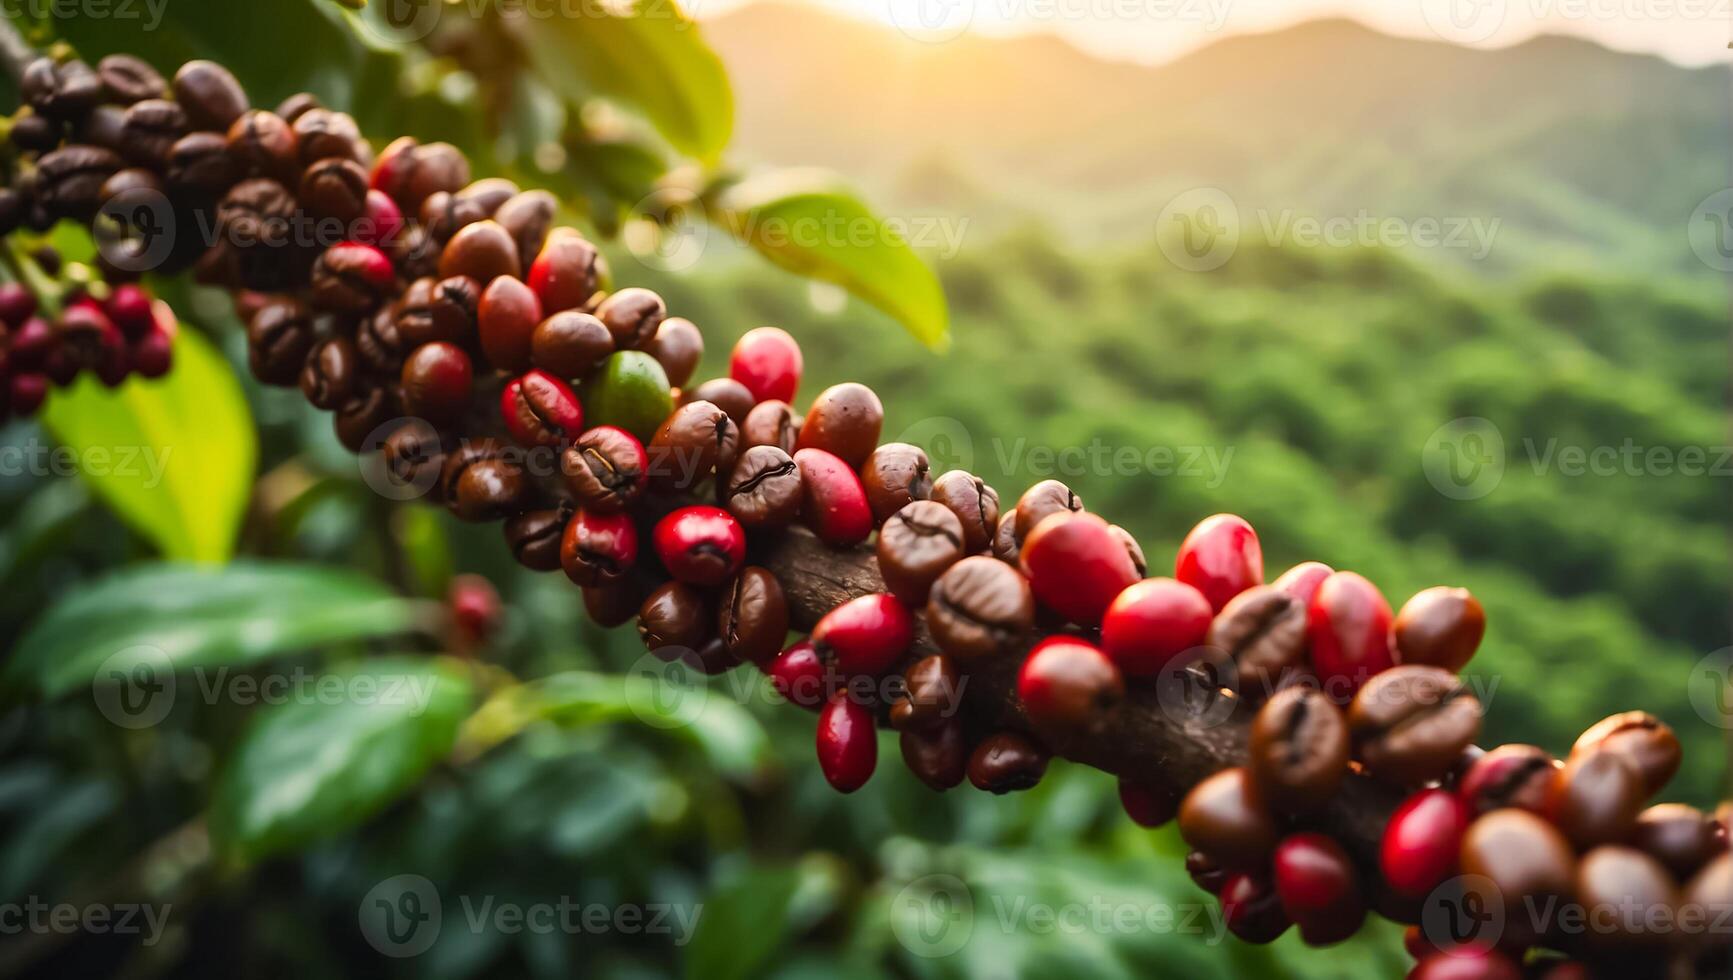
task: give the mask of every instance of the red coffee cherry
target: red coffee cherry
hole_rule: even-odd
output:
[[[877,735],[871,711],[849,699],[846,692],[838,692],[827,703],[820,713],[816,743],[818,757],[823,773],[832,787],[842,793],[850,793],[864,785],[871,777],[877,761]]]
[[[1224,866],[1235,868],[1259,868],[1277,843],[1278,832],[1275,820],[1248,770],[1241,766],[1219,771],[1194,786],[1181,802],[1178,819],[1181,836],[1192,848],[1203,852]]]
[[[1097,625],[1113,600],[1138,578],[1130,556],[1104,520],[1090,513],[1057,513],[1043,520],[1027,537],[1020,552],[1020,564],[1038,600],[1070,621],[1082,625]]]
[[[1220,895],[1229,878],[1233,876],[1231,872],[1223,868],[1209,856],[1198,851],[1189,851],[1184,862],[1188,874],[1199,888],[1212,895]]]
[[[1472,763],[1457,784],[1456,791],[1472,818],[1497,809],[1515,807],[1539,814],[1544,812],[1547,798],[1555,774],[1561,764],[1549,753],[1533,745],[1507,744],[1492,749]]]
[[[1264,581],[1261,546],[1255,531],[1243,518],[1229,514],[1217,514],[1204,519],[1188,533],[1177,554],[1175,578],[1195,587],[1209,599],[1213,610],[1218,611],[1238,593]]]
[[[469,356],[458,346],[444,342],[434,342],[417,347],[404,362],[400,377],[404,406],[410,414],[439,424],[456,421],[469,406],[472,397],[473,369]]]
[[[1120,776],[1117,787],[1119,799],[1128,817],[1140,826],[1147,828],[1157,828],[1173,820],[1177,813],[1179,798],[1162,788],[1132,781]]]
[[[500,276],[488,284],[482,292],[477,309],[477,325],[482,351],[493,366],[504,371],[521,373],[532,366],[532,339],[536,328],[543,319],[541,305],[534,292],[522,281],[512,276]]]
[[[47,397],[49,382],[47,376],[37,373],[20,373],[12,376],[10,381],[8,405],[14,414],[26,417],[33,415],[41,406]]]
[[[823,661],[810,639],[802,640],[783,651],[764,668],[774,689],[788,701],[817,712],[826,702],[826,670]]]
[[[638,550],[636,526],[629,514],[606,514],[580,510],[567,525],[561,543],[561,565],[568,577],[576,584],[587,588],[620,581],[636,561]]]
[[[1285,572],[1273,582],[1271,586],[1286,592],[1304,604],[1309,605],[1318,588],[1335,570],[1324,563],[1313,561],[1307,561],[1294,566]]]
[[[1156,674],[1173,658],[1203,643],[1212,621],[1212,610],[1208,599],[1193,586],[1168,578],[1154,578],[1136,582],[1121,591],[1109,606],[1102,619],[1101,643],[1108,655],[1128,676],[1146,676]]]
[[[1400,663],[1429,665],[1459,673],[1477,651],[1485,630],[1485,614],[1481,605],[1467,589],[1438,586],[1421,591],[1406,602],[1393,622],[1392,636]]]
[[[1411,796],[1394,812],[1385,830],[1380,847],[1380,868],[1389,887],[1398,894],[1410,898],[1423,898],[1455,872],[1461,843],[1471,821],[1467,809],[1455,795],[1443,789],[1426,789]]]
[[[116,286],[104,306],[107,315],[129,340],[138,340],[150,329],[154,322],[151,297],[143,288],[135,284],[128,283]],[[6,322],[4,316],[0,313],[0,322]]]
[[[1266,944],[1272,942],[1287,930],[1291,923],[1283,912],[1279,898],[1270,881],[1263,876],[1241,873],[1228,878],[1220,893],[1224,923],[1233,934],[1243,941],[1254,944]]]
[[[365,244],[388,250],[400,246],[405,224],[403,213],[397,204],[390,196],[379,190],[369,190],[365,196],[364,213],[355,226],[355,239]]]
[[[543,371],[532,370],[506,383],[501,394],[501,409],[507,430],[519,444],[528,447],[560,447],[582,432],[582,410],[577,396],[563,381]]]
[[[18,327],[35,314],[38,305],[35,295],[20,282],[0,283],[0,322],[9,327]]]
[[[793,458],[801,474],[803,499],[801,513],[806,524],[821,540],[834,547],[848,547],[867,539],[873,528],[872,514],[863,484],[853,469],[839,457],[825,450],[808,448],[797,451]]]
[[[665,516],[654,528],[654,542],[658,555],[669,572],[678,580],[705,587],[717,586],[739,571],[745,556],[745,534],[736,519],[726,511],[713,506],[699,505],[679,509]]]
[[[371,311],[378,302],[393,291],[396,281],[396,273],[391,261],[379,248],[356,241],[347,241],[332,246],[321,253],[313,268],[311,298],[315,307],[336,313],[359,314]]]
[[[761,327],[747,331],[736,344],[730,358],[729,376],[744,385],[753,395],[755,402],[774,400],[793,402],[801,378],[803,365],[800,346],[786,331],[775,327]]]
[[[1463,948],[1434,954],[1419,962],[1405,980],[1522,980],[1522,970],[1514,961],[1499,951],[1475,948]]]
[[[1119,670],[1100,649],[1082,640],[1056,635],[1039,642],[1026,658],[1018,678],[1018,694],[1031,721],[1037,728],[1065,732],[1098,730],[1124,697],[1124,680]]]
[[[472,646],[480,645],[490,638],[497,629],[503,612],[503,606],[498,592],[487,579],[478,575],[460,575],[453,578],[449,588],[447,600],[455,627],[463,641]]]
[[[829,655],[843,674],[851,676],[879,676],[895,666],[913,642],[914,621],[910,612],[889,594],[879,593],[857,597],[829,611],[812,630],[811,641],[822,655]]]
[[[1308,642],[1313,665],[1325,683],[1325,691],[1340,702],[1352,696],[1374,675],[1395,665],[1388,639],[1392,614],[1387,603],[1374,585],[1358,574],[1351,572],[1337,572],[1326,579],[1319,587],[1308,609]]]
[[[545,315],[580,308],[594,295],[601,280],[606,276],[607,264],[595,247],[573,228],[561,227],[550,233],[530,267],[527,283],[539,299]]]
[[[1352,861],[1338,843],[1326,835],[1315,833],[1297,833],[1289,836],[1278,845],[1272,863],[1272,873],[1276,890],[1286,915],[1299,925],[1302,936],[1310,945],[1322,945],[1343,940],[1357,932],[1365,917],[1366,909]]]

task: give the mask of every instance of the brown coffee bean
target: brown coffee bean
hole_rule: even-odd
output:
[[[876,523],[881,524],[912,501],[926,500],[932,491],[929,460],[926,453],[918,447],[905,443],[886,443],[873,450],[862,470],[862,480]],[[959,521],[959,548],[961,542]]]
[[[58,147],[64,135],[65,126],[60,122],[45,116],[22,112],[13,122],[9,136],[11,143],[20,150],[26,152],[45,153]]]
[[[622,625],[635,619],[641,606],[644,590],[631,576],[620,582],[581,588],[585,611],[596,624],[609,629]]]
[[[974,475],[962,470],[951,470],[941,475],[933,482],[929,498],[946,506],[957,515],[964,529],[964,543],[966,551],[971,554],[982,552],[991,546],[999,519],[999,497],[997,491]]]
[[[330,157],[315,162],[304,171],[300,184],[300,200],[316,215],[349,224],[356,221],[367,213],[368,174],[356,161],[343,157]]]
[[[168,183],[177,190],[184,192],[189,191],[214,197],[225,193],[241,175],[224,135],[208,131],[197,131],[186,135],[175,141],[168,151],[166,173]],[[288,230],[280,227],[279,232]]]
[[[1733,903],[1733,855],[1724,852],[1686,884],[1680,907],[1682,917],[1688,916],[1705,925],[1696,936],[1688,937],[1684,945],[1695,962],[1700,965],[1698,976],[1715,976],[1715,970],[1725,970],[1733,940],[1733,933],[1724,927]]]
[[[354,119],[347,114],[313,106],[295,117],[291,124],[298,141],[300,158],[303,165],[310,165],[322,159],[335,158],[351,159],[366,166],[365,145]]]
[[[502,226],[513,239],[522,266],[518,274],[527,276],[531,265],[539,253],[553,225],[558,202],[552,194],[544,190],[531,190],[519,193],[500,204],[491,218]]]
[[[442,142],[419,145],[411,137],[401,137],[380,154],[376,184],[400,206],[406,215],[418,214],[426,199],[438,191],[456,192],[470,182],[470,168],[466,158],[456,147]],[[492,277],[481,275],[474,269],[453,269],[444,275],[469,274],[485,282]],[[520,270],[513,268],[497,274],[517,274]],[[513,263],[515,267],[517,257],[514,250]]]
[[[282,243],[297,211],[298,203],[288,189],[276,181],[263,178],[254,178],[235,184],[222,199],[217,211],[218,229],[223,241],[238,249],[250,249]],[[275,248],[266,248],[266,252],[276,252]]]
[[[731,378],[718,378],[706,381],[694,388],[684,391],[680,399],[681,404],[699,401],[707,401],[722,409],[738,426],[744,423],[756,401],[744,384]]]
[[[322,108],[318,98],[310,93],[303,92],[290,96],[277,106],[274,113],[292,125],[306,113],[312,110]]]
[[[298,138],[289,124],[273,113],[262,110],[253,110],[242,114],[227,130],[227,146],[232,156],[249,175],[263,175],[285,180],[291,178],[299,168],[299,147]]]
[[[1671,728],[1654,716],[1642,711],[1629,711],[1610,716],[1587,729],[1572,747],[1572,756],[1595,749],[1606,748],[1626,756],[1643,778],[1646,796],[1659,792],[1678,769],[1682,756],[1680,744]]]
[[[395,375],[400,372],[408,348],[398,332],[396,323],[400,312],[396,305],[382,307],[372,315],[363,319],[357,328],[355,343],[364,365],[369,369],[380,374]]]
[[[935,654],[923,658],[910,666],[904,677],[901,690],[893,696],[889,717],[892,726],[900,731],[932,730],[954,720],[958,710],[964,684],[952,658],[942,654]]]
[[[1002,732],[988,737],[976,747],[969,760],[967,774],[971,784],[977,788],[997,795],[1030,789],[1038,784],[1046,770],[1050,755],[1045,749],[1028,737],[1015,732]]]
[[[166,82],[152,66],[141,59],[126,54],[110,54],[99,61],[96,70],[106,98],[113,103],[128,105],[148,99],[164,97],[167,90]]]
[[[564,310],[548,317],[536,326],[531,335],[531,359],[536,367],[566,379],[580,379],[588,375],[607,357],[614,352],[613,339],[606,327],[592,314]]]
[[[754,446],[744,452],[730,472],[724,494],[724,506],[747,529],[783,527],[793,523],[799,516],[803,494],[802,480],[798,467],[787,453],[775,446]]]
[[[423,224],[431,235],[443,243],[464,226],[493,217],[503,203],[518,193],[518,185],[501,178],[485,178],[455,192],[437,192],[429,196],[423,203],[419,213]]]
[[[1460,672],[1473,656],[1484,634],[1485,618],[1483,607],[1467,589],[1441,587],[1425,589],[1406,602],[1392,624],[1392,637],[1402,663],[1436,666],[1454,672]]]
[[[1182,800],[1177,818],[1180,834],[1187,844],[1225,866],[1238,869],[1260,868],[1277,845],[1279,830],[1267,804],[1249,770],[1241,766],[1218,771],[1196,785]]]
[[[941,649],[962,661],[1015,654],[1027,640],[1034,625],[1034,597],[1027,580],[1017,570],[1001,562],[980,556],[964,558],[941,574],[932,587],[926,608],[927,624]]]
[[[529,511],[508,520],[504,523],[504,533],[510,550],[519,564],[536,571],[554,571],[560,568],[560,545],[566,524],[571,518],[571,508],[563,507]],[[634,600],[630,606],[635,613],[637,604]]]
[[[1609,845],[1594,848],[1580,858],[1576,871],[1575,896],[1591,924],[1582,937],[1588,947],[1620,954],[1638,950],[1661,954],[1680,935],[1674,915],[1681,901],[1677,887],[1666,870],[1652,858],[1630,847]]]
[[[999,560],[1015,567],[1020,565],[1020,546],[1015,533],[1017,511],[1013,510],[1002,515],[998,523],[992,542],[992,553]]]
[[[355,242],[342,242],[324,249],[313,268],[311,298],[315,309],[354,317],[371,314],[396,288],[395,271],[388,257],[375,247]]]
[[[1268,585],[1258,585],[1237,595],[1214,617],[1204,643],[1227,654],[1233,661],[1240,691],[1248,696],[1268,696],[1286,676],[1302,667],[1306,648],[1307,613],[1305,605],[1287,592]]]
[[[528,480],[521,465],[519,456],[502,443],[491,438],[464,440],[446,459],[441,478],[443,495],[452,513],[462,521],[487,522],[501,519],[516,511],[528,492]]]
[[[412,349],[428,343],[440,342],[467,345],[476,335],[482,289],[477,280],[464,276],[454,276],[438,280],[418,279],[406,290],[399,305],[397,330],[404,343]]]
[[[890,592],[906,605],[918,608],[926,604],[933,584],[941,574],[965,556],[962,524],[951,510],[934,501],[916,500],[897,511],[884,524],[877,539],[876,550],[878,566]]]
[[[379,429],[398,416],[400,408],[391,389],[380,384],[363,390],[336,409],[333,419],[333,429],[341,445],[358,455],[375,447]]]
[[[1695,807],[1680,803],[1665,803],[1649,807],[1640,813],[1630,843],[1665,866],[1679,882],[1687,881],[1726,847],[1718,839],[1717,825],[1709,815]]]
[[[37,162],[38,183],[36,197],[57,217],[88,221],[95,216],[102,203],[101,188],[108,179],[123,168],[123,160],[112,151],[95,146],[75,144],[44,154]]]
[[[657,328],[647,350],[662,366],[671,386],[682,387],[690,380],[702,356],[704,349],[702,335],[690,320],[679,317],[667,317]]]
[[[334,410],[356,395],[360,378],[359,355],[353,342],[345,336],[335,336],[324,341],[307,360],[300,376],[300,386],[304,396],[317,409]]]
[[[311,312],[301,303],[291,300],[282,300],[263,305],[253,317],[248,328],[249,366],[255,377],[265,384],[283,386],[294,385],[314,343],[315,333]]]
[[[749,448],[755,446],[774,446],[791,455],[795,450],[799,424],[787,403],[775,399],[755,404],[741,424],[742,446]]]
[[[779,653],[788,634],[789,614],[782,587],[774,575],[762,567],[746,566],[724,588],[718,611],[717,634],[732,655],[739,660],[764,663]]]
[[[607,264],[595,246],[574,230],[567,228],[555,228],[532,265],[527,280],[536,291],[547,314],[572,309],[594,314],[604,294],[597,291],[608,274]]]
[[[1297,686],[1278,691],[1259,710],[1250,726],[1248,767],[1260,790],[1273,806],[1287,813],[1306,813],[1318,811],[1329,803],[1348,773],[1350,739],[1348,722],[1333,701],[1315,688]]]
[[[710,638],[711,618],[707,603],[698,588],[673,580],[661,585],[645,599],[639,611],[637,627],[639,637],[649,651],[668,661],[672,661],[700,648]]]
[[[435,503],[445,500],[441,481],[446,461],[445,445],[439,433],[432,424],[422,419],[411,419],[387,436],[382,446],[382,455],[388,471],[394,480],[407,486],[427,488],[431,498]]]
[[[1148,569],[1147,563],[1143,549],[1132,534],[1120,525],[1109,525],[1109,531],[1125,548],[1139,579],[1147,577]]]
[[[965,777],[970,753],[960,722],[952,721],[929,730],[905,730],[900,734],[899,745],[904,761],[914,775],[931,789],[942,792],[960,784]]]
[[[1457,783],[1458,793],[1468,807],[1472,818],[1505,807],[1515,807],[1539,814],[1544,812],[1555,774],[1560,766],[1550,753],[1532,745],[1509,744],[1496,747],[1471,763]]]
[[[1568,899],[1572,893],[1577,865],[1570,845],[1557,829],[1541,818],[1524,810],[1504,809],[1487,814],[1471,824],[1461,843],[1459,871],[1463,877],[1466,908],[1505,909],[1505,935],[1517,949],[1531,944],[1537,937],[1532,917],[1521,911],[1551,900]]]
[[[1027,490],[1019,500],[1016,509],[1015,539],[1019,546],[1040,521],[1051,514],[1065,511],[1078,512],[1084,510],[1082,500],[1063,483],[1057,480],[1042,480]]]
[[[561,465],[566,483],[585,509],[599,513],[614,513],[625,509],[641,496],[647,484],[647,455],[643,446],[630,434],[612,426],[597,426],[586,431],[562,454]]]
[[[125,135],[125,108],[113,105],[99,105],[86,114],[74,127],[73,141],[102,147],[122,156],[126,156]]]
[[[865,385],[851,382],[826,388],[814,400],[805,417],[796,448],[816,448],[828,451],[842,459],[853,469],[859,471],[878,444],[884,416],[883,407],[877,395]]]
[[[1564,767],[1555,774],[1547,798],[1546,815],[1578,848],[1628,840],[1635,827],[1638,815],[1647,796],[1640,773],[1625,754],[1603,749],[1574,752]]]
[[[689,489],[721,468],[723,472],[731,472],[738,453],[738,431],[733,421],[718,407],[708,402],[698,401],[677,408],[656,431],[648,448],[648,471],[651,479],[661,486],[677,489]]]
[[[438,269],[440,277],[467,276],[484,285],[500,275],[519,275],[520,269],[515,242],[503,227],[491,220],[483,220],[463,227],[454,234],[441,252]]]
[[[494,367],[515,374],[529,370],[533,365],[532,339],[535,329],[542,319],[540,305],[533,291],[519,279],[511,276],[502,276],[493,280],[482,292],[477,311],[477,327],[483,353]]]
[[[663,299],[653,291],[639,287],[629,287],[612,293],[596,310],[596,315],[609,330],[617,350],[642,350],[649,346],[667,312]]]
[[[1399,785],[1416,786],[1445,775],[1480,731],[1482,712],[1479,701],[1454,673],[1435,667],[1403,665],[1375,674],[1355,695],[1347,715],[1359,756],[1374,775]]]
[[[84,62],[76,60],[59,63],[48,57],[41,57],[27,64],[20,80],[19,93],[25,102],[41,116],[65,120],[73,119],[94,108],[103,95],[103,85],[99,76]]]
[[[192,126],[202,129],[224,132],[248,109],[248,100],[239,82],[226,68],[212,61],[196,60],[183,64],[174,77],[172,87],[176,102],[183,107]]]

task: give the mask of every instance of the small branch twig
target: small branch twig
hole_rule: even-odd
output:
[[[11,21],[0,18],[0,62],[15,84],[21,83],[25,68],[39,56],[38,52],[26,41]]]

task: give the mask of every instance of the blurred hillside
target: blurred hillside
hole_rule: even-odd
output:
[[[1497,52],[1391,37],[1346,20],[1317,21],[1270,34],[1230,37],[1166,65],[1149,67],[1099,61],[1048,35],[922,44],[892,30],[798,6],[760,3],[705,23],[705,34],[727,62],[738,100],[737,155],[760,163],[828,165],[862,184],[893,212],[953,214],[970,218],[970,235],[987,235],[1034,215],[1078,242],[1148,240],[1162,207],[1179,192],[1198,187],[1221,187],[1242,209],[1317,215],[1499,220],[1496,248],[1479,265],[1502,272],[1535,264],[1581,264],[1666,274],[1699,272],[1682,230],[1700,200],[1728,184],[1729,98],[1724,71],[1682,68],[1655,57],[1619,53],[1582,41],[1547,36]],[[1451,260],[1464,260],[1464,250],[1437,249]]]

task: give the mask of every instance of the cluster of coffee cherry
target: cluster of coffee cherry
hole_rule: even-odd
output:
[[[100,290],[107,295],[100,299],[95,292],[83,289],[72,292],[58,317],[43,316],[36,295],[20,282],[0,283],[0,380],[7,397],[0,405],[0,422],[10,415],[29,418],[41,408],[53,386],[67,387],[82,372],[88,371],[109,387],[117,386],[133,373],[145,378],[158,378],[171,369],[176,320],[165,302],[154,300],[137,284],[124,284]]]
[[[1620,716],[1590,730],[1564,765],[1527,746],[1479,752],[1480,703],[1458,677],[1485,630],[1480,604],[1462,589],[1426,589],[1395,614],[1364,577],[1306,562],[1267,584],[1255,531],[1231,514],[1207,518],[1184,539],[1172,577],[1151,578],[1134,537],[1092,514],[1063,483],[1042,481],[1002,512],[996,490],[964,470],[933,475],[923,450],[880,440],[884,407],[863,384],[833,385],[795,411],[804,364],[798,343],[780,328],[753,329],[732,349],[727,376],[689,385],[705,346],[698,329],[646,288],[612,289],[602,256],[576,229],[555,226],[555,198],[499,179],[475,180],[457,148],[402,138],[375,155],[350,118],[299,94],[272,111],[252,109],[233,75],[208,61],[183,65],[169,87],[142,63],[104,61],[129,99],[116,124],[64,123],[64,107],[90,74],[52,63],[33,68],[24,90],[36,111],[89,142],[44,153],[24,212],[96,219],[111,201],[145,190],[166,194],[179,237],[168,255],[235,293],[255,375],[334,413],[338,438],[357,452],[380,449],[390,472],[467,521],[501,521],[512,555],[530,569],[565,572],[600,625],[632,622],[651,652],[713,674],[752,662],[788,700],[818,712],[816,750],[825,778],[844,793],[862,786],[876,769],[879,720],[899,731],[904,761],[926,785],[1006,792],[1036,785],[1055,745],[1102,730],[1129,691],[1181,670],[1256,708],[1245,765],[1219,772],[1176,801],[1151,780],[1121,779],[1121,800],[1136,821],[1153,826],[1177,816],[1197,881],[1220,896],[1235,934],[1266,942],[1296,923],[1307,942],[1332,943],[1356,932],[1370,904],[1413,922],[1422,902],[1453,879],[1491,882],[1507,908],[1531,899],[1591,901],[1618,891],[1670,909],[1733,904],[1726,822],[1676,804],[1640,809],[1678,765],[1677,741],[1652,717]],[[788,646],[791,603],[775,573],[753,559],[798,525],[837,550],[872,543],[885,591],[851,598],[822,616],[807,638]],[[1415,794],[1388,825],[1381,869],[1357,868],[1341,845],[1307,825],[1356,770]],[[1416,938],[1417,976],[1521,976],[1514,954],[1545,947],[1580,958],[1549,966],[1556,980],[1602,949],[1562,934],[1509,929],[1496,944]],[[1015,691],[1026,726],[966,718],[960,694],[972,671],[1020,661]],[[1709,960],[1703,932],[1622,932],[1587,937],[1605,949],[1641,949],[1651,961]],[[452,601],[456,628],[478,642],[497,617],[497,595],[473,587]],[[204,215],[215,236],[186,245]],[[923,626],[938,653],[914,656]]]

